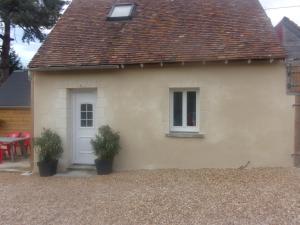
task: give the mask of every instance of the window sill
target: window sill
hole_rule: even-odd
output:
[[[166,137],[177,138],[203,138],[205,137],[204,133],[192,132],[169,132],[171,133],[167,133],[166,136]]]

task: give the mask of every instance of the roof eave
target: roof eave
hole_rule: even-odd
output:
[[[255,61],[259,61],[280,60],[285,60],[286,57],[282,55],[283,56],[278,56],[260,57],[255,57],[243,58],[229,59],[225,58],[196,60],[187,61],[181,60],[183,61],[163,61],[151,62],[129,63],[112,64],[98,65],[86,65],[68,66],[70,65],[62,66],[47,66],[35,67],[31,67],[30,66],[29,71],[35,72],[34,71],[42,72],[45,71],[60,71],[81,70],[89,70],[102,69],[100,70],[109,69],[119,69],[126,65],[138,65],[143,64],[170,63],[182,63],[211,62],[232,61],[237,61],[235,62],[248,60]]]
[[[79,70],[88,69],[92,69],[90,70],[99,69],[118,69],[121,67],[118,65],[92,65],[88,66],[84,65],[80,65],[76,66],[51,66],[33,67],[29,68],[30,71],[63,71],[72,70],[76,70],[81,69]]]
[[[29,106],[0,106],[0,110],[7,109],[30,109],[31,108],[30,104]]]

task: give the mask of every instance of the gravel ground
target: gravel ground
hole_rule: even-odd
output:
[[[0,173],[0,225],[40,225],[44,224],[67,225],[119,224],[123,225],[130,224],[140,225],[145,224],[218,224],[222,225],[271,224],[289,225],[300,224],[300,169],[277,169],[255,169],[235,170],[231,169],[175,170],[140,171],[116,173],[108,176],[95,176],[86,178],[62,177],[41,178],[35,175],[28,177],[10,173]]]

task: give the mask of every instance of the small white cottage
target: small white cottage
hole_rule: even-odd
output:
[[[34,116],[34,133],[37,137],[43,128],[52,128],[63,138],[64,153],[60,163],[62,170],[76,164],[94,164],[94,158],[90,142],[101,125],[109,125],[120,132],[122,148],[114,163],[115,170],[171,168],[235,168],[250,162],[250,166],[291,166],[293,149],[293,109],[294,97],[286,95],[286,72],[283,60],[285,56],[270,22],[258,0],[163,0],[159,1],[151,0],[74,0],[50,34],[29,65],[32,79]]]

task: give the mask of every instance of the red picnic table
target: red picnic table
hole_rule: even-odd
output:
[[[0,137],[0,145],[2,144],[6,145],[10,145],[12,147],[11,149],[15,147],[14,143],[20,143],[18,142],[27,140],[31,139],[28,137]],[[14,161],[14,154],[12,150],[11,155],[11,160]],[[0,163],[2,162],[2,158],[3,152],[0,152]],[[1,148],[0,151],[3,151]]]

